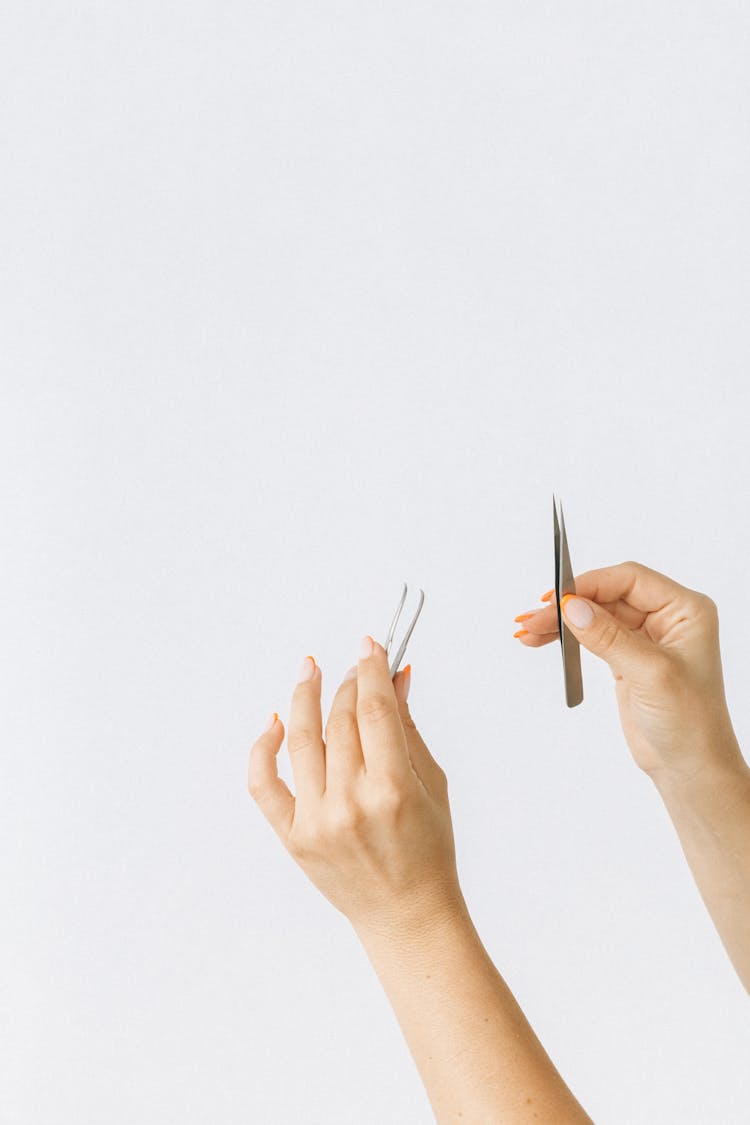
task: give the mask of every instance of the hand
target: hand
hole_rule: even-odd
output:
[[[690,589],[645,566],[631,561],[575,576],[577,596],[563,599],[563,612],[567,626],[585,648],[606,661],[612,671],[622,727],[635,762],[650,776],[665,770],[689,777],[723,757],[739,754],[726,702],[720,654],[718,608],[708,596]],[[550,606],[524,617],[523,643],[528,647],[539,647],[559,638],[554,591],[550,591],[542,600],[552,599]],[[593,616],[588,626],[577,625],[571,616],[588,606]]]
[[[296,797],[278,775],[276,758],[284,738],[284,726],[278,718],[251,748],[248,777],[249,791],[294,859],[329,901],[351,921],[355,928],[387,929],[394,921],[426,921],[436,912],[461,904],[446,776],[420,736],[408,710],[409,668],[391,680],[385,648],[368,638],[373,649],[345,677],[334,698],[323,738],[320,700],[322,674],[312,657],[307,658],[292,698],[288,740]]]

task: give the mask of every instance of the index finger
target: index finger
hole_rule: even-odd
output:
[[[632,561],[627,561],[613,566],[588,571],[575,576],[576,593],[604,605],[621,602],[645,614],[656,613],[686,596],[693,596],[696,592],[682,585],[665,575],[642,564]]]
[[[387,775],[397,781],[406,779],[412,773],[404,730],[399,713],[398,704],[389,668],[388,657],[383,647],[367,635],[361,643],[358,667],[356,713],[366,771],[374,774]]]

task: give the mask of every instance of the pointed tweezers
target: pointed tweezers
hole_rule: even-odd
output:
[[[416,612],[409,625],[405,636],[393,660],[390,664],[390,673],[392,679],[395,675],[403,658],[409,640],[422,608],[424,600],[424,592],[420,589],[420,598]],[[389,629],[384,647],[387,655],[389,654],[394,632],[407,595],[407,584],[404,583],[401,599]]]
[[[571,708],[581,703],[583,699],[583,692],[579,642],[565,624],[561,609],[561,602],[564,595],[577,593],[570,559],[561,501],[557,500],[553,492],[554,541],[555,555],[555,590],[558,625],[561,644],[565,690],[567,707]],[[559,502],[559,520],[558,522],[557,506]]]

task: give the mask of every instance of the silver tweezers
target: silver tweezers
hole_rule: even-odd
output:
[[[576,593],[575,583],[570,558],[561,502],[553,495],[554,539],[555,561],[555,590],[558,625],[561,644],[566,700],[567,705],[570,709],[583,701],[583,692],[579,642],[565,624],[561,610],[561,602],[564,595]],[[559,502],[559,523],[556,510]]]
[[[407,631],[395,656],[390,664],[390,674],[392,679],[398,670],[413,630],[421,611],[424,600],[424,592],[420,589],[420,597],[417,609],[408,627]],[[390,626],[384,646],[387,655],[389,654],[394,632],[407,595],[407,584],[404,582],[402,596]]]

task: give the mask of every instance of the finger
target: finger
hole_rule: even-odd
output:
[[[519,643],[527,647],[535,648],[544,646],[559,640],[559,635],[556,629],[554,633],[547,633],[540,635],[535,634],[525,630],[514,632],[514,637],[518,639]]]
[[[685,596],[694,597],[696,592],[661,573],[634,561],[627,561],[620,564],[585,572],[575,577],[576,593],[608,608],[610,604],[620,602],[631,607],[645,615],[660,612],[675,603],[684,603]]]
[[[561,601],[561,609],[566,625],[583,647],[602,659],[609,665],[615,679],[620,680],[626,678],[636,681],[642,676],[645,668],[654,667],[654,655],[657,650],[651,639],[643,632],[627,628],[597,602],[577,595],[564,595]]]
[[[445,774],[422,738],[413,719],[407,702],[411,681],[411,666],[407,665],[405,669],[397,674],[394,680],[394,688],[398,703],[399,713],[406,738],[408,754],[414,769],[427,790],[434,795],[445,791],[447,782]]]
[[[292,768],[297,800],[307,800],[321,796],[325,787],[325,752],[322,734],[322,722],[320,702],[322,675],[313,658],[308,655],[303,662],[292,698],[287,737],[287,747]]]
[[[285,783],[278,775],[277,756],[283,741],[284,727],[275,712],[272,724],[256,741],[251,748],[248,767],[248,791],[278,835],[285,842],[294,817],[295,799]]]
[[[558,635],[558,627],[556,605],[536,610],[529,611],[518,616],[513,620],[520,625],[516,635],[520,632],[527,632],[539,637],[546,635],[550,640]]]
[[[366,770],[376,775],[387,775],[396,780],[407,780],[411,772],[404,731],[401,722],[386,652],[383,647],[368,636],[362,642],[358,667],[358,685],[356,711],[362,749]]]
[[[550,604],[540,609],[532,610],[518,616],[515,620],[522,627],[513,634],[527,647],[541,647],[559,638],[557,611],[554,590],[542,596],[542,600],[548,600]],[[599,584],[599,598],[588,595],[591,601],[595,600],[620,625],[631,631],[641,630],[649,615],[622,600],[607,601],[601,600],[613,587]],[[584,589],[594,589],[590,576],[599,574],[602,572],[589,572],[575,578],[577,596],[584,596]],[[649,637],[648,631],[644,630]]]
[[[607,594],[612,592],[611,587],[599,586],[598,590],[591,577],[600,575],[603,571],[591,571],[575,577],[576,593],[594,600],[627,627],[631,629],[638,629],[642,627],[648,615],[641,609],[637,608],[631,603],[616,596],[608,601]],[[550,604],[539,611],[533,613],[533,618],[537,617],[537,612],[544,615],[540,620],[534,620],[534,628],[530,628],[528,623],[532,618],[523,614],[522,628],[535,632],[540,631],[536,626],[546,625],[554,619],[554,630],[557,635],[556,597],[553,589],[541,598]]]
[[[334,697],[325,730],[326,790],[344,787],[353,776],[365,770],[365,764],[360,739],[357,717],[357,668],[355,664],[346,674]]]
[[[520,615],[514,620],[520,624],[520,629],[514,633],[514,637],[523,634],[538,638],[545,643],[559,636],[556,602],[548,607]],[[629,628],[636,629],[644,623],[644,614],[623,602],[616,602],[603,605],[620,623]]]

